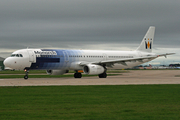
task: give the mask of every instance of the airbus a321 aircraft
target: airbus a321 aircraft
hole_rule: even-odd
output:
[[[155,27],[151,26],[150,26],[139,47],[134,51],[116,51],[94,50],[73,50],[51,49],[24,49],[18,50],[12,53],[11,57],[6,58],[4,62],[4,66],[14,69],[21,70],[25,70],[26,74],[23,79],[28,79],[28,74],[29,70],[46,70],[47,74],[54,75],[61,75],[68,72],[69,70],[73,70],[75,71],[74,76],[74,78],[81,78],[82,76],[81,72],[82,70],[85,74],[94,75],[98,75],[100,79],[101,78],[106,78],[107,76],[106,72],[107,68],[118,69],[131,68],[131,67],[139,65],[152,60],[158,57],[163,56],[170,55],[174,53],[169,53],[158,55],[154,53],[152,53],[153,42],[154,38]]]

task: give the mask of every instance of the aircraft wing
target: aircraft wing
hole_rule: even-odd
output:
[[[97,62],[91,63],[94,64],[105,64],[109,67],[111,67],[116,63],[117,63],[127,66],[126,62],[137,62],[135,61],[143,62],[143,60],[148,59],[154,59],[158,57],[156,56],[146,56],[148,57],[143,57],[133,58],[119,59],[113,60],[109,60]]]
[[[165,54],[161,54],[157,56],[159,57],[164,56],[166,59],[167,55],[172,55],[176,53],[167,53]]]
[[[165,56],[166,58],[167,55],[171,55],[176,53],[167,53],[165,54],[156,55],[150,56],[141,57],[131,58],[122,59],[108,60],[93,62],[89,62],[91,63],[87,62],[81,62],[78,64],[84,66],[82,65],[92,64],[98,64],[99,65],[106,64],[106,66],[111,67],[113,67],[114,64],[117,63],[127,66],[126,62],[137,62],[135,61],[143,62],[143,60],[148,59],[154,59],[158,57]]]

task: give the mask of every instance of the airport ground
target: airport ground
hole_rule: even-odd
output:
[[[13,78],[7,79],[0,79],[0,86],[38,86],[61,85],[122,85],[141,84],[180,84],[180,70],[128,70],[128,72],[119,73],[119,75],[117,75],[117,73],[113,76],[109,76],[106,78],[98,78],[97,76],[87,77],[83,77],[79,79],[71,77],[53,78],[30,78],[27,80],[22,79],[24,78],[17,78],[11,79]]]

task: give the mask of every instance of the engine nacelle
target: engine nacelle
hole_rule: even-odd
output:
[[[83,70],[85,74],[94,75],[100,74],[104,73],[105,70],[104,67],[103,67],[99,65],[89,64],[85,66],[84,65]]]
[[[46,73],[49,75],[63,75],[64,73],[68,73],[70,71],[66,70],[46,70]]]

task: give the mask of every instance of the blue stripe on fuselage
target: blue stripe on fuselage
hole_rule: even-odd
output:
[[[41,57],[36,57],[36,63],[32,63],[32,64],[30,68],[31,69],[46,69],[44,70],[51,69],[68,69],[68,68],[72,62],[79,60],[79,58],[75,57],[70,57],[68,56],[77,55],[81,55],[82,51],[78,50],[66,50],[50,49],[40,49],[43,51],[54,51],[58,54],[56,55],[46,55],[48,56],[41,55]]]
[[[36,63],[59,63],[60,62],[60,58],[51,58],[41,57],[37,58],[39,57],[36,58]]]

